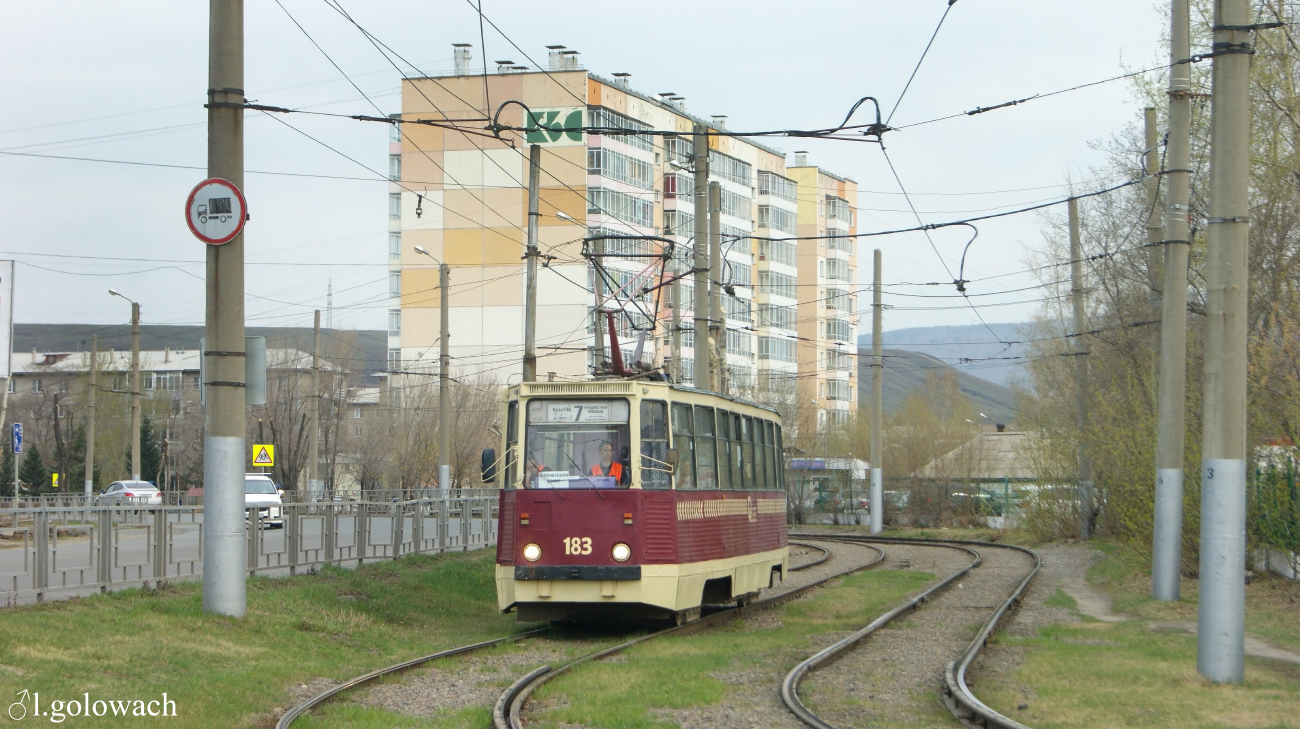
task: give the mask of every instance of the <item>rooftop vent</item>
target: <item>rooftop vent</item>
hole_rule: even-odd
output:
[[[726,115],[713,115],[711,118],[713,123],[713,127],[717,130],[725,130],[727,117]]]
[[[617,72],[612,74],[617,85],[623,88],[630,88],[630,73],[622,72]]]
[[[680,111],[685,111],[685,97],[679,96],[671,96],[668,100],[673,107]]]
[[[493,62],[498,65],[498,73],[507,73],[511,72],[514,66],[514,60],[498,60]]]
[[[807,151],[794,151],[794,167],[803,167],[807,166]]]
[[[562,68],[561,63],[561,53],[566,47],[562,45],[548,45],[549,56],[548,61],[550,70],[559,70]]]
[[[471,51],[471,44],[459,43],[453,44],[454,54],[454,72],[456,76],[470,75]]]
[[[564,50],[559,52],[560,58],[560,70],[575,70],[579,68],[578,58],[579,52],[572,50]]]

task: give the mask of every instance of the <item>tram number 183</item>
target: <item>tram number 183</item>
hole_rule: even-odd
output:
[[[572,555],[584,555],[591,554],[592,550],[592,542],[591,538],[581,537],[570,537],[563,540],[565,547],[565,554]]]

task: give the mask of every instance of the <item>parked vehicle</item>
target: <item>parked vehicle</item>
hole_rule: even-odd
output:
[[[266,528],[284,528],[281,490],[268,475],[260,473],[245,474],[245,507],[258,507],[259,519]]]
[[[150,482],[126,480],[128,481],[115,481],[102,491],[96,498],[97,504],[118,505],[141,505],[150,506],[161,505],[163,501],[161,492]]]

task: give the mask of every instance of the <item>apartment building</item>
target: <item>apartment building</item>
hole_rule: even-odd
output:
[[[798,308],[798,334],[801,345],[798,354],[800,401],[816,402],[819,423],[842,423],[848,421],[856,410],[857,272],[856,233],[857,184],[852,180],[808,163],[806,152],[796,152],[788,175],[797,182],[798,216],[798,286],[801,293]]]
[[[583,253],[583,238],[600,235],[660,236],[674,242],[671,269],[685,272],[692,267],[694,223],[693,126],[697,123],[725,131],[726,117],[701,118],[687,111],[685,100],[670,91],[651,95],[633,89],[628,73],[601,77],[581,67],[575,51],[552,45],[546,69],[531,69],[503,60],[486,76],[471,70],[471,48],[457,45],[455,68],[445,74],[403,79],[401,121],[390,140],[390,371],[433,371],[437,368],[439,317],[438,261],[450,265],[450,347],[454,372],[518,381],[522,368],[525,281],[523,256],[527,232],[528,145],[541,146],[539,248],[545,257],[539,270],[536,334],[539,373],[563,379],[584,378],[608,353],[596,352],[596,274]],[[717,277],[726,284],[726,364],[732,392],[749,396],[765,388],[788,388],[801,376],[800,281],[801,182],[787,170],[784,153],[748,139],[710,136],[709,179],[721,188],[720,217],[724,265]],[[671,361],[671,298],[666,288],[638,294],[660,282],[662,241],[605,239],[607,277],[600,285],[623,291],[616,325],[626,358],[640,346],[644,363],[666,367]],[[679,380],[691,383],[696,340],[692,321],[695,296],[689,275],[677,284],[681,344]],[[483,131],[489,117],[529,132],[503,132],[499,139]],[[628,132],[617,135],[562,131],[579,127],[613,127]],[[841,186],[826,189],[846,201],[857,196]],[[833,177],[813,169],[813,187]],[[637,134],[652,129],[670,134]]]

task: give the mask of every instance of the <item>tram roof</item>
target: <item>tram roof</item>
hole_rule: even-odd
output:
[[[780,418],[780,413],[775,408],[735,397],[697,388],[657,381],[635,380],[618,380],[611,379],[561,383],[541,382],[523,383],[507,388],[507,399],[512,396],[536,397],[543,396],[602,396],[635,395],[635,386],[662,388],[695,396],[717,399],[769,412]],[[615,389],[609,385],[626,385],[626,391],[621,388]]]

